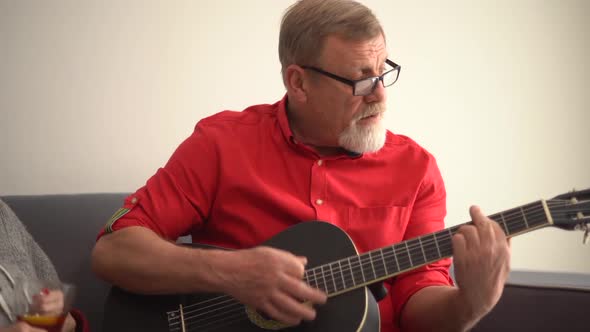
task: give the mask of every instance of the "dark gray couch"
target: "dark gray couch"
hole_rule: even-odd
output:
[[[115,194],[40,195],[36,196],[6,196],[2,198],[15,212],[26,226],[32,235],[48,255],[54,264],[62,280],[76,284],[78,288],[75,306],[86,314],[93,332],[101,332],[103,306],[109,287],[106,283],[95,277],[90,268],[90,254],[99,230],[105,224],[107,220],[120,206],[126,194]]]
[[[103,307],[109,287],[93,275],[90,269],[90,253],[99,230],[110,216],[121,206],[123,199],[127,194],[121,193],[105,194],[47,195],[31,196],[5,196],[1,198],[10,205],[54,263],[62,279],[77,284],[79,288],[76,306],[87,314],[93,332],[102,332],[102,319]],[[582,275],[541,274],[515,271],[511,274],[511,278],[498,305],[473,331],[488,331],[590,331],[590,277]],[[583,290],[579,287],[587,286],[588,290]]]

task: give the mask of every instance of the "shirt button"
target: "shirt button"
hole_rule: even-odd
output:
[[[323,200],[321,199],[317,199],[316,202],[317,205],[322,205],[323,204]]]
[[[135,197],[133,197],[131,201],[132,204],[136,204],[138,199]]]
[[[320,166],[323,164],[323,159],[322,161],[321,159],[317,161],[317,165]]]

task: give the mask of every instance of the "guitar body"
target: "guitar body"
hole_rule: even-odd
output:
[[[184,307],[218,298],[221,294],[170,295],[155,296],[132,294],[113,286],[109,294],[105,308],[103,331],[108,332],[139,331],[146,332],[183,331],[180,323],[170,325],[168,312],[179,310],[179,303]],[[295,327],[280,329],[285,331],[308,332],[329,332],[333,331],[344,332],[379,332],[380,322],[378,305],[373,296],[365,286],[330,298],[325,305],[317,307],[317,318],[311,322],[305,322]],[[318,266],[344,257],[353,256],[358,254],[352,240],[339,228],[328,223],[311,221],[300,223],[278,234],[263,244],[309,258],[307,268]],[[220,310],[212,310],[193,319],[186,319],[185,331],[252,332],[268,330],[252,323],[242,305],[237,309],[224,311]],[[191,315],[189,307],[185,313],[185,317]]]

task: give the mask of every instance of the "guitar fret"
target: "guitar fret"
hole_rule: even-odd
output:
[[[312,274],[314,269],[309,269],[311,270],[306,270],[305,275],[306,280],[309,285],[315,288],[317,288],[317,282],[314,286],[313,281],[311,275]]]
[[[418,237],[418,240],[420,248],[422,252],[423,258],[424,256],[424,261],[427,262],[428,260],[424,251],[424,248],[420,237]]]
[[[450,255],[452,255],[452,245],[451,240],[453,233],[453,229],[455,228],[449,228],[438,232],[434,234],[436,238],[441,258]]]
[[[411,249],[412,260],[414,266],[418,266],[424,264],[426,261],[423,250],[422,249],[421,240],[418,236],[418,238],[411,240],[407,241],[408,245]]]
[[[527,224],[528,227],[533,227],[538,225],[542,225],[548,223],[547,215],[544,208],[543,201],[534,202],[526,206],[530,207],[528,215]]]
[[[323,290],[322,285],[321,287],[321,282],[318,277],[316,273],[318,268],[316,267],[315,267],[310,271],[312,272],[313,280],[315,281],[315,285],[317,289]]]
[[[506,234],[506,235],[510,235],[510,233],[507,226],[505,218],[503,213],[498,214],[500,215],[502,222],[502,226],[503,224]]]
[[[332,277],[332,281],[334,286],[334,292],[338,291],[337,290],[336,282],[335,281],[335,277],[334,273],[332,269],[332,265],[330,264],[328,264],[328,266],[330,269],[330,276]]]
[[[350,265],[350,270],[352,279],[352,283],[354,287],[355,286],[357,285],[356,281],[354,277],[355,277],[355,272],[354,274],[353,266],[350,260],[351,257],[349,257],[347,258],[348,262],[349,267]]]
[[[396,257],[399,262],[400,269],[398,270],[402,271],[407,269],[411,267],[411,263],[408,258],[408,256],[405,252],[404,245],[403,247],[401,242],[400,244],[394,246],[397,247],[397,253]]]
[[[510,217],[509,217],[506,223],[507,227],[509,230],[509,234],[511,235],[519,232],[520,230],[520,225],[519,220],[512,216]],[[514,215],[515,211],[516,210],[512,209],[507,212],[506,212],[509,216],[510,214]]]
[[[436,232],[435,234],[433,234],[434,243],[435,243],[439,258],[443,256],[442,255],[439,247],[438,241],[436,236]]]
[[[371,252],[369,252],[369,260],[371,264],[371,266],[375,280],[377,277],[377,275],[374,264],[373,265],[373,260],[371,256]]]
[[[387,265],[385,259],[383,251],[383,247],[382,249],[380,249],[381,260],[382,260],[385,272],[385,275],[389,275],[388,268],[387,270]]]
[[[313,277],[315,281],[316,285],[316,286],[318,289],[321,288],[320,281],[318,278],[317,273],[317,268],[314,268],[313,271]]]
[[[435,261],[441,257],[439,253],[437,256],[438,250],[435,244],[435,238],[433,234],[431,234],[423,237],[424,240],[421,242],[423,246],[423,250],[425,254],[425,258],[426,262],[431,262]]]
[[[543,201],[539,201],[528,205],[532,207],[529,211],[532,210],[532,211],[533,212],[529,213],[529,218],[527,219],[528,225],[528,226],[532,227],[549,223],[549,220],[547,219],[547,215],[545,212],[545,206],[543,205]]]
[[[529,224],[524,211],[522,207],[520,207],[520,210],[523,217],[523,219],[525,223],[527,230],[529,227],[530,229]]]
[[[370,253],[368,254],[364,254],[360,256],[363,257],[364,262],[363,263],[362,269],[365,270],[365,269],[368,271],[364,271],[369,281],[372,280],[374,280],[375,276],[372,262],[370,258]],[[373,273],[373,275],[371,278],[371,273]],[[368,262],[366,261],[367,259],[368,257]]]
[[[397,268],[398,273],[400,270],[401,272],[399,261],[398,263],[397,255],[395,251],[395,246],[391,246],[393,254]]]
[[[320,267],[320,268],[323,280],[324,280],[325,289],[323,290],[327,293],[330,293],[328,289],[328,282],[326,280],[326,276],[324,270],[324,265],[323,265],[321,266]]]
[[[342,267],[340,260],[339,259],[338,263],[340,270],[340,272],[343,284],[343,289],[346,289],[346,283]]]
[[[361,257],[363,256],[357,256],[359,261],[359,265],[363,281],[364,284],[367,280],[365,277],[364,271],[363,270],[362,261]]]
[[[406,241],[404,241],[407,252],[408,258],[409,258],[410,266],[413,266],[412,260],[410,252],[408,245],[408,242]]]

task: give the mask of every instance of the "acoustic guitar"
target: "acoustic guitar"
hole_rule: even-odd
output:
[[[371,332],[380,330],[379,308],[376,301],[368,286],[421,266],[452,256],[452,237],[461,225],[455,226],[382,248],[359,254],[353,242],[343,230],[326,222],[316,221],[300,223],[278,234],[263,244],[288,251],[308,258],[308,267],[304,275],[304,281],[310,285],[324,291],[329,298],[326,304],[318,307],[316,320],[289,327],[269,319],[225,294],[151,295],[140,295],[128,292],[113,286],[106,301],[103,328],[105,332],[139,331],[144,332],[188,332],[205,331],[228,332],[256,332],[272,330],[280,330],[302,332],[350,332],[354,331]],[[568,230],[585,230],[584,241],[588,238],[590,217],[590,189],[560,195],[550,200],[540,200],[489,216],[499,223],[507,236],[511,237],[544,227],[553,226]]]

